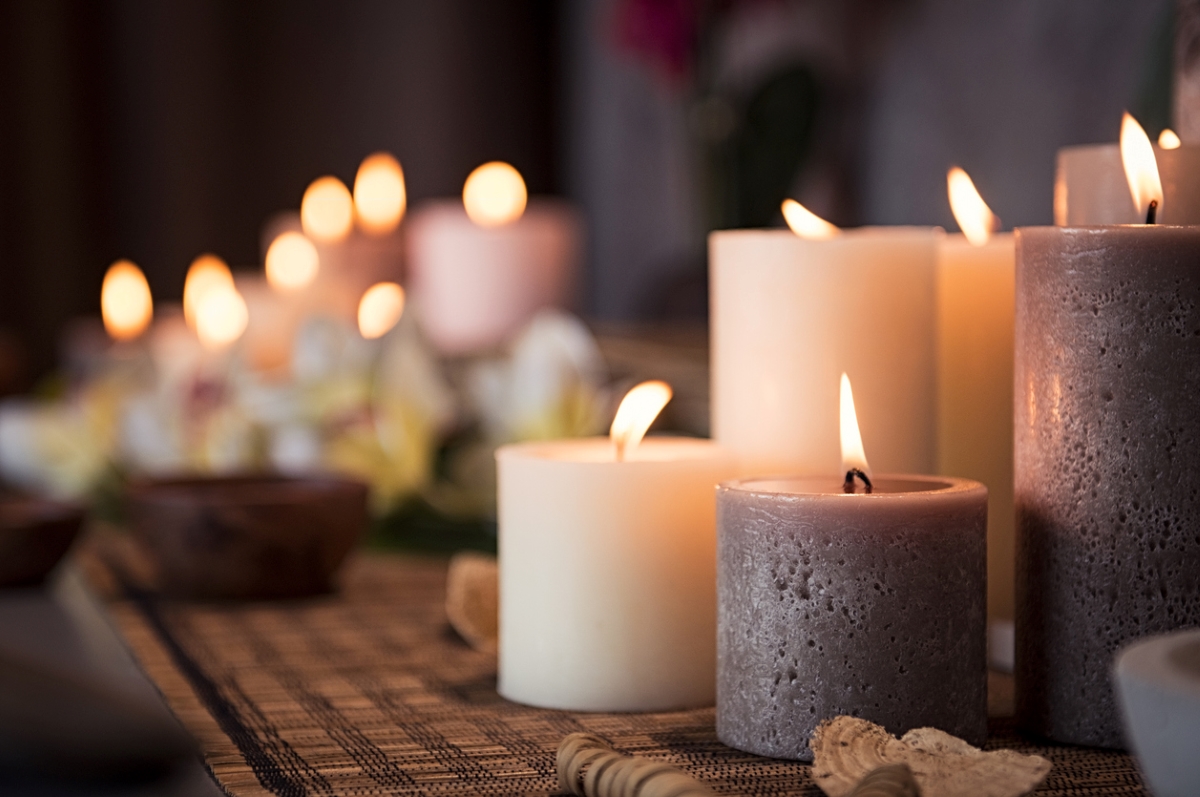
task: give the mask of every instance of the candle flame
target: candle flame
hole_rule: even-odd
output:
[[[640,383],[630,390],[621,401],[610,429],[610,436],[615,446],[617,461],[623,461],[632,457],[649,428],[672,397],[673,393],[671,387],[665,382],[654,380]]]
[[[1164,128],[1159,135],[1157,142],[1159,147],[1166,150],[1175,149],[1179,148],[1182,144],[1181,140],[1175,132],[1169,128]]]
[[[368,340],[381,337],[393,328],[402,316],[405,304],[405,295],[401,286],[393,282],[381,282],[371,286],[363,295],[358,306],[358,323],[361,335]]]
[[[204,296],[212,289],[220,286],[233,285],[232,275],[226,263],[220,258],[212,254],[203,254],[196,258],[188,269],[183,292],[183,310],[186,324],[192,329],[196,329],[198,307]]]
[[[245,301],[232,282],[212,286],[199,299],[196,309],[196,333],[202,345],[209,350],[221,349],[237,341],[245,331],[249,320],[248,308]]]
[[[265,258],[265,271],[268,282],[272,288],[284,292],[299,290],[311,284],[316,277],[319,269],[319,256],[316,248],[310,240],[301,233],[293,231],[282,233],[274,239],[268,249]]]
[[[970,177],[962,168],[955,166],[947,172],[947,183],[949,199],[953,215],[969,243],[975,246],[981,246],[987,243],[997,225],[997,219],[980,195]]]
[[[101,299],[102,318],[106,330],[111,337],[119,341],[131,340],[139,336],[148,326],[153,316],[153,302],[148,282],[140,269],[129,260],[118,260],[109,267],[102,284]]]
[[[523,178],[514,167],[504,162],[494,161],[479,166],[468,176],[463,189],[463,201],[466,212],[472,221],[483,227],[495,227],[511,223],[522,217],[527,201],[527,190]]]
[[[789,228],[799,237],[814,240],[823,240],[835,237],[841,233],[839,228],[813,213],[798,202],[791,199],[785,199],[781,207],[784,218]]]
[[[338,178],[331,176],[317,178],[306,190],[302,200],[300,213],[302,226],[305,234],[316,241],[333,242],[342,240],[349,234],[353,221],[353,202],[350,192]]]
[[[848,472],[856,468],[871,477],[871,470],[866,458],[857,417],[850,381],[847,374],[843,373],[841,377],[840,390],[840,429],[842,460],[842,472]]]
[[[359,167],[354,184],[353,199],[358,224],[366,232],[373,235],[384,235],[396,229],[406,210],[406,190],[402,168],[397,160],[390,153],[380,152],[368,156]]]
[[[1154,153],[1149,139],[1143,128],[1127,111],[1123,117],[1120,138],[1120,150],[1125,172],[1133,200],[1139,217],[1146,214],[1152,202],[1157,202],[1158,212],[1162,212],[1163,191]]]

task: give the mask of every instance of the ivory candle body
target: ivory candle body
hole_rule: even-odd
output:
[[[1056,225],[1076,227],[1087,225],[1142,224],[1146,215],[1138,213],[1133,201],[1117,144],[1064,147],[1058,153],[1054,203]],[[1200,146],[1185,146],[1172,150],[1167,150],[1154,146],[1154,152],[1164,192],[1158,218],[1159,223],[1174,225],[1200,225]]]
[[[444,200],[425,204],[412,214],[409,233],[412,301],[423,327],[433,344],[444,353],[458,355],[477,353],[501,346],[540,310],[549,307],[572,308],[581,243],[581,223],[573,207],[562,201],[533,198],[517,221],[494,227],[482,227],[470,220],[459,200]]]
[[[984,246],[971,245],[962,234],[945,236],[939,247],[938,276],[938,395],[937,472],[977,480],[988,486],[988,615],[991,620],[1012,620],[1014,612],[1013,406],[1012,401],[1014,288],[1014,247],[1012,234],[995,234]]]
[[[769,757],[812,760],[808,739],[819,722],[845,713],[879,723],[897,736],[914,727],[934,726],[979,746],[986,738],[986,551],[987,489],[977,482],[941,477],[887,476],[877,479],[874,494],[842,494],[840,480],[829,478],[750,479],[723,484],[718,490],[718,652],[717,733],[722,742],[742,750]]]
[[[871,440],[871,458],[881,471],[932,472],[935,466],[935,358],[936,354],[935,267],[937,234],[932,228],[872,228],[849,231],[831,240],[804,240],[787,230],[733,230],[710,234],[713,438],[737,454],[746,474],[787,473],[817,474],[837,472],[841,459],[838,431],[838,380],[843,371],[852,377],[863,438]]]
[[[1136,226],[1081,228],[1023,228],[1016,231],[1015,488],[1017,515],[1016,674],[1018,720],[1024,728],[1057,741],[1110,747],[1124,744],[1109,671],[1115,652],[1131,639],[1200,624],[1200,414],[1200,227]]]
[[[617,462],[608,438],[506,445],[497,452],[498,476],[500,593],[499,693],[510,700],[543,707],[587,711],[654,711],[709,705],[714,699],[716,628],[714,487],[735,472],[731,456],[707,441],[679,439],[646,439],[632,461]]]

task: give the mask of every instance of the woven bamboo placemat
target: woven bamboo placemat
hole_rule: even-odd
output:
[[[448,629],[442,609],[445,562],[392,555],[362,555],[348,564],[340,594],[305,601],[243,604],[190,604],[161,602],[141,592],[112,597],[112,617],[140,663],[185,726],[199,739],[209,771],[230,795],[484,795],[555,794],[554,751],[564,734],[584,729],[609,738],[620,751],[671,761],[726,795],[819,795],[806,765],[760,758],[729,749],[715,739],[713,709],[657,714],[581,714],[533,709],[505,701],[495,693],[495,658],[471,650]],[[1130,756],[1118,753],[1032,744],[1016,736],[1009,720],[993,720],[989,748],[1006,747],[1047,756],[1055,766],[1039,793],[1059,797],[1146,795]]]

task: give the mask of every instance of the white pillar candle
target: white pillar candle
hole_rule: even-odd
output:
[[[812,475],[836,472],[840,462],[837,385],[841,372],[854,375],[862,433],[871,439],[881,471],[931,473],[935,465],[935,261],[938,232],[932,228],[864,228],[823,240],[805,240],[787,230],[737,230],[716,232],[709,236],[714,438],[739,456],[745,475],[783,473]]]
[[[939,248],[938,271],[938,386],[937,473],[974,479],[988,486],[988,615],[990,620],[1012,620],[1014,597],[1013,406],[1014,247],[1012,234],[997,234],[981,245],[970,244],[962,234],[946,235]]]
[[[432,201],[415,210],[409,223],[409,261],[411,296],[421,324],[434,345],[446,354],[469,354],[497,348],[518,331],[540,310],[547,307],[572,308],[581,243],[581,223],[575,210],[565,202],[548,199],[534,199],[517,220],[497,226],[481,226],[469,218],[460,200]]]
[[[500,591],[499,693],[510,700],[549,708],[590,711],[659,711],[712,704],[715,694],[716,598],[715,486],[736,474],[732,456],[708,441],[681,439],[647,439],[627,461],[618,461],[611,440],[593,438],[503,446],[497,453],[498,472]]]

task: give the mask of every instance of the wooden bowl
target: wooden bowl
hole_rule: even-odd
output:
[[[14,587],[40,584],[66,554],[79,532],[84,518],[82,509],[74,505],[28,497],[6,497],[0,497],[0,587]]]
[[[153,584],[163,595],[193,599],[249,599],[298,597],[329,592],[334,574],[367,526],[367,487],[358,482],[331,477],[264,477],[194,478],[155,481],[131,487],[128,503],[134,535],[148,557]]]

